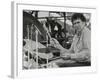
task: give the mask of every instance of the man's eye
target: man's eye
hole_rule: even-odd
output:
[[[76,23],[73,23],[74,26]]]
[[[79,22],[75,22],[77,23],[73,23],[73,25],[81,23]]]

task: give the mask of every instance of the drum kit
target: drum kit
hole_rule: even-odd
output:
[[[26,40],[23,36],[23,69],[27,69],[42,68],[46,68],[56,66],[56,67],[58,66],[54,63],[51,64],[51,62],[55,59],[56,59],[55,55],[52,53],[55,53],[60,54],[60,53],[59,49],[57,49],[48,45],[48,36],[51,40],[52,39],[51,36],[48,31],[44,31],[47,30],[45,26],[45,30],[44,28],[35,17],[32,16],[32,15],[25,12],[23,12],[23,26],[24,28],[22,29],[26,29],[27,36]],[[38,36],[41,35],[44,37],[46,36],[46,41],[39,41]],[[34,37],[35,39],[33,40],[33,35],[30,35],[30,33],[33,34],[33,31],[29,29],[31,28],[29,27],[33,27],[35,28],[35,37]],[[46,44],[47,45],[43,45],[42,43],[39,42],[45,42]],[[23,30],[23,34],[24,36],[24,31],[26,30]],[[30,29],[34,29],[32,28]]]
[[[41,24],[36,17],[35,17],[28,13],[23,11],[23,47],[22,52],[23,50],[22,55],[23,55],[22,59],[23,69],[33,69],[46,68],[61,67],[58,64],[66,66],[67,64],[67,66],[71,65],[71,66],[75,65],[72,63],[76,63],[74,62],[76,61],[68,60],[64,62],[60,56],[60,50],[53,47],[49,45],[51,43],[48,43],[50,39],[51,40],[53,41],[53,39],[50,34],[46,26]],[[55,41],[54,42],[55,44]]]
[[[62,63],[61,64],[62,65],[63,62],[64,63],[63,65],[68,64],[66,63],[70,63],[72,64],[76,62],[74,61],[68,60],[64,62],[60,56],[60,50],[55,48],[54,47],[49,45],[51,43],[48,43],[50,39],[51,40],[54,41],[55,44],[55,42],[51,36],[47,28],[40,23],[37,18],[36,18],[30,14],[26,12],[23,12],[23,55],[22,53],[23,57],[23,69],[33,69],[46,68],[61,67],[58,64]],[[34,35],[36,36],[33,36]]]

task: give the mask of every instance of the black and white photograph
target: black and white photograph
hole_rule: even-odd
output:
[[[95,44],[97,41],[95,37],[97,27],[96,20],[96,8],[87,7],[83,6],[81,7],[77,6],[71,6],[65,5],[67,6],[53,5],[43,5],[27,3],[13,2],[12,11],[12,42],[13,46],[12,44],[11,64],[12,62],[11,69],[11,73],[12,77],[17,78],[21,78],[20,77],[24,78],[31,77],[35,77],[56,76],[69,74],[78,73],[86,73],[95,72],[97,68],[96,69],[97,60],[96,62],[97,56],[96,58],[98,52],[96,52]]]
[[[91,13],[81,12],[71,12],[55,11],[47,10],[49,11],[41,10],[33,10],[23,9],[22,14],[23,14],[23,18],[22,40],[22,68],[23,70],[36,69],[42,69],[57,68],[61,68],[78,67],[82,67],[91,66],[91,28]]]

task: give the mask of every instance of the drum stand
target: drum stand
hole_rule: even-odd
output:
[[[35,32],[36,34],[36,45],[35,43],[36,47],[36,68],[38,68],[38,33],[39,33],[37,29],[37,27]],[[31,31],[31,41],[32,39],[32,35],[33,25],[32,23],[31,30],[29,28],[31,26],[27,25],[27,37],[29,41],[30,39],[30,33],[29,32]],[[30,52],[29,54],[30,50],[29,52],[29,47],[33,47],[30,45],[28,45],[28,65],[29,63],[28,68],[29,70],[31,66],[30,65]],[[35,27],[36,27],[36,26],[35,25]]]

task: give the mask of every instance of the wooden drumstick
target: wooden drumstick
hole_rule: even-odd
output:
[[[46,32],[49,37],[51,41],[52,39],[55,45],[56,43],[52,38],[46,26],[45,27],[45,22],[43,26],[46,31]]]
[[[38,28],[34,25],[34,26],[39,33],[41,36],[42,34]]]

